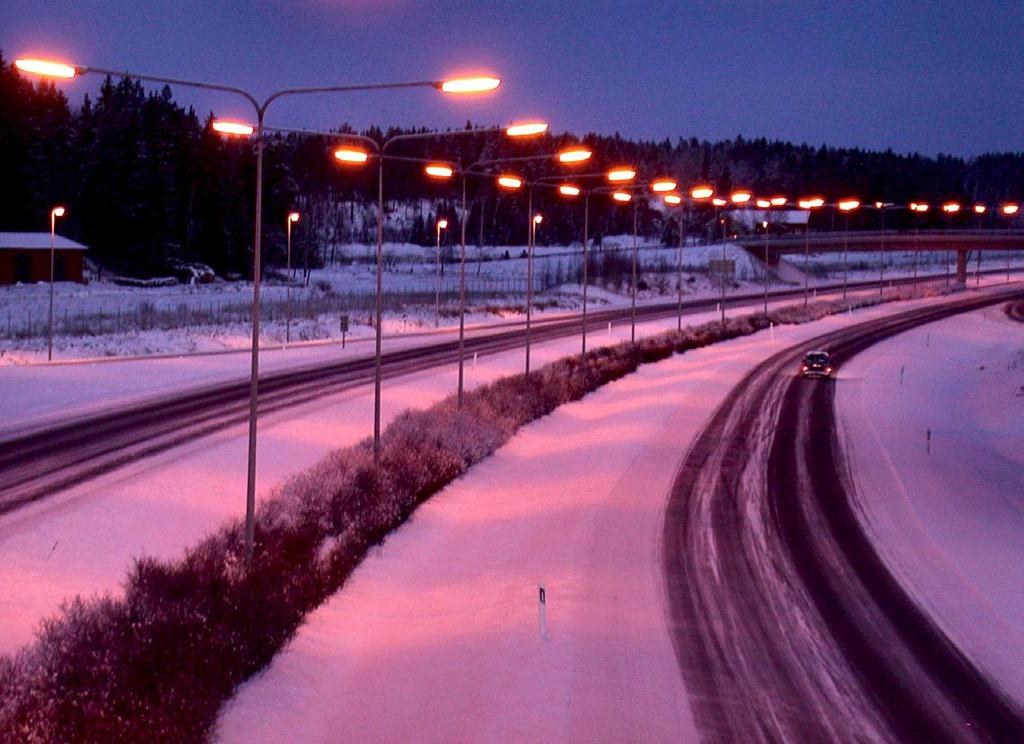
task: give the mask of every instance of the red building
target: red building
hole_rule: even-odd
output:
[[[50,281],[50,232],[0,233],[0,285]],[[56,281],[66,281],[83,282],[84,253],[88,247],[58,235],[54,239],[54,277]]]

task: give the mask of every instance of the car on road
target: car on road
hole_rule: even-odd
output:
[[[803,359],[801,366],[801,376],[805,378],[818,377],[830,378],[833,371],[833,366],[831,358],[827,351],[810,351]]]

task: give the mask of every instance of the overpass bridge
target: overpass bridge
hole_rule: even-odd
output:
[[[923,252],[956,252],[957,281],[966,281],[968,255],[973,252],[1024,251],[1024,230],[931,230],[841,231],[780,236],[764,235],[740,239],[735,242],[760,261],[764,262],[766,253],[769,268],[778,266],[780,255],[787,254],[838,252],[871,252],[892,251]]]

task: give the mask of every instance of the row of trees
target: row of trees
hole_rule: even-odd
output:
[[[210,119],[174,101],[170,88],[148,91],[135,79],[105,80],[95,100],[88,96],[76,107],[51,83],[32,84],[0,56],[0,156],[5,176],[0,182],[0,230],[42,230],[52,204],[70,207],[61,231],[91,247],[90,258],[115,271],[140,274],[162,271],[170,258],[207,262],[220,273],[247,273],[251,264],[251,229],[255,158],[249,143],[219,137],[210,127]],[[583,169],[596,172],[616,163],[632,163],[643,176],[670,175],[685,184],[711,182],[721,191],[743,186],[758,193],[819,194],[831,199],[850,195],[892,201],[956,199],[996,203],[1024,195],[1024,153],[994,154],[968,159],[949,156],[930,157],[742,138],[713,142],[685,139],[654,142],[591,134],[581,138],[597,155]],[[341,167],[330,155],[335,142],[326,136],[274,136],[268,144],[265,166],[265,246],[270,264],[284,260],[284,216],[293,208],[304,214],[294,243],[299,255],[321,261],[334,243],[371,241],[377,228],[375,168]],[[417,165],[388,164],[386,238],[430,245],[437,216],[448,217],[452,237],[459,229],[455,186],[424,180]],[[452,160],[465,165],[485,158],[542,154],[576,141],[567,134],[511,143],[499,135],[473,134],[405,144],[393,154]],[[521,195],[497,193],[489,182],[475,181],[470,185],[473,205],[466,228],[470,242],[494,245],[518,245],[526,242],[526,204]],[[534,202],[546,217],[539,240],[562,243],[579,240],[583,220],[579,206],[538,189]],[[599,235],[631,231],[632,213],[601,199],[592,204],[592,233]],[[641,208],[641,230],[648,238],[676,239],[677,221],[645,206]],[[551,162],[532,162],[517,173],[530,177],[552,172]],[[405,130],[374,128],[362,133],[379,141]],[[686,230],[702,231],[708,214],[691,214]],[[866,214],[853,218],[867,223],[875,218]]]

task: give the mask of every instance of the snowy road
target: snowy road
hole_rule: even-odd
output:
[[[265,672],[244,685],[222,715],[218,734],[224,742],[276,741],[302,730],[302,741],[696,741],[700,736],[690,708],[696,697],[684,689],[668,626],[660,544],[666,500],[680,456],[733,386],[762,359],[791,344],[868,319],[888,316],[895,308],[878,307],[778,331],[776,340],[767,332],[688,352],[646,367],[524,428],[507,446],[419,508],[412,519],[363,562],[341,592],[310,615],[294,639]],[[541,636],[538,587],[546,588],[546,637]],[[934,306],[934,299],[910,307]]]
[[[858,521],[851,480],[837,435],[832,384],[801,380],[793,375],[802,353],[812,347],[829,348],[840,365],[876,342],[927,321],[979,307],[986,301],[973,298],[893,316],[827,335],[777,354],[754,369],[730,394],[688,454],[677,477],[666,517],[664,559],[676,650],[693,702],[698,727],[707,739],[724,741],[863,740],[894,741],[1019,741],[1024,733],[1022,713],[959,649],[909,595],[884,565]]]

